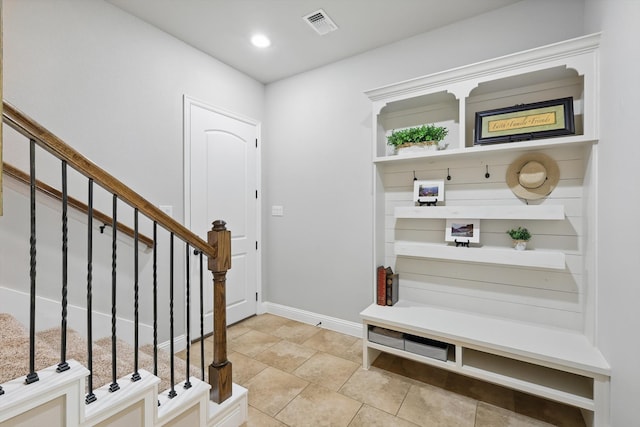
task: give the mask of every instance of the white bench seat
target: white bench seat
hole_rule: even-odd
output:
[[[366,370],[381,351],[390,353],[439,367],[582,408],[588,424],[600,425],[597,414],[608,411],[608,400],[610,367],[600,351],[582,334],[578,332],[476,314],[428,306],[400,300],[395,306],[381,306],[373,304],[360,313],[364,325],[363,354],[363,365]],[[448,343],[452,347],[447,360],[443,361],[369,341],[368,332],[370,325]]]

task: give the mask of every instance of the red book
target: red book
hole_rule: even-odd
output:
[[[386,271],[383,265],[377,268],[377,296],[376,303],[379,305],[386,305]]]

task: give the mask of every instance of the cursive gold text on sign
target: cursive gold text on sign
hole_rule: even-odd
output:
[[[488,121],[488,128],[489,132],[505,131],[538,126],[552,125],[556,123],[556,116],[555,112],[545,112],[526,116],[495,120]]]

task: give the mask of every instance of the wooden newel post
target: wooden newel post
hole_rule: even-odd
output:
[[[231,233],[226,228],[226,223],[220,219],[213,223],[213,229],[208,232],[208,243],[216,250],[216,257],[208,259],[208,268],[213,274],[214,284],[214,327],[213,331],[214,343],[214,358],[212,363],[209,367],[209,383],[211,387],[210,396],[211,400],[217,403],[221,403],[231,396],[232,390],[232,363],[227,360],[226,305],[225,289],[226,285],[226,273],[231,267]]]

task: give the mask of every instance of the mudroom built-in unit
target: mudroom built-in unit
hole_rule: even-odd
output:
[[[372,284],[372,304],[361,313],[364,329],[363,365],[366,369],[380,352],[387,352],[582,408],[587,425],[609,425],[609,366],[595,342],[597,295],[607,290],[597,288],[596,216],[598,199],[597,172],[599,107],[599,34],[593,34],[369,90],[373,118],[374,258],[371,268],[390,267],[398,276],[398,302],[391,306],[377,304],[378,283]],[[425,125],[445,126],[447,135],[440,143],[400,153],[386,143],[393,131]],[[525,250],[515,250],[508,229],[526,228],[531,235]]]

